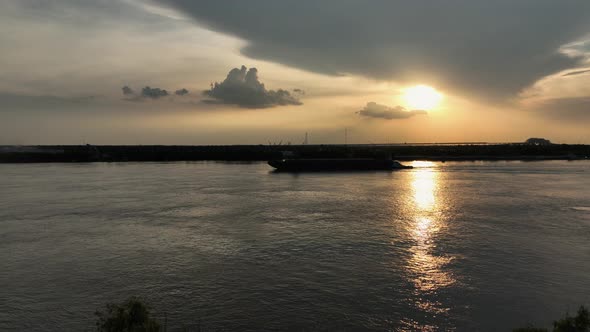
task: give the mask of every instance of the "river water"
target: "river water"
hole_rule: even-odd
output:
[[[276,174],[265,164],[185,163],[0,164],[0,331],[82,331],[94,329],[94,311],[110,301],[120,301],[132,295],[143,297],[170,331],[199,326],[207,330],[350,330],[459,330],[503,331],[531,323],[542,326],[583,304],[590,304],[590,161],[548,161],[540,162],[476,162],[446,163],[414,162],[415,169],[390,172]]]

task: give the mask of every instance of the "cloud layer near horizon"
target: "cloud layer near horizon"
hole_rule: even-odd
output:
[[[549,118],[563,122],[577,123],[581,124],[590,122],[590,96],[585,96],[581,97],[555,98],[542,101],[533,105],[529,106],[529,110]]]
[[[158,0],[158,2],[176,8],[211,29],[239,37],[248,42],[242,53],[253,58],[268,60],[316,72],[336,75],[348,73],[378,79],[412,82],[417,80],[451,89],[463,90],[475,95],[502,98],[514,96],[521,90],[544,76],[580,65],[582,56],[566,55],[559,48],[585,36],[590,30],[590,2],[573,0],[524,0],[516,2],[512,0],[457,0],[434,2],[391,0],[360,1],[350,0],[300,0],[296,1],[254,0],[250,1],[232,0],[209,1],[201,0]]]
[[[408,111],[402,106],[391,107],[384,105],[378,104],[374,102],[368,102],[364,108],[357,112],[360,115],[365,117],[378,118],[390,120],[395,119],[407,119],[417,115],[423,114],[427,114],[427,112],[423,110],[416,110]]]
[[[204,95],[213,98],[204,101],[208,103],[214,103],[231,104],[247,108],[264,108],[282,105],[302,105],[302,103],[288,91],[282,89],[274,90],[267,90],[264,85],[258,78],[258,72],[256,68],[247,69],[247,67],[243,66],[239,69],[235,68],[230,71],[224,81],[220,83],[215,83],[210,89],[203,92]]]

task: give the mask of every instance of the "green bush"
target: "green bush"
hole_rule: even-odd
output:
[[[139,298],[132,297],[119,304],[108,303],[104,312],[100,311],[96,311],[97,320],[96,323],[97,331],[106,332],[161,332],[161,325],[156,319],[152,317],[149,308]]]
[[[149,307],[142,302],[139,298],[132,297],[119,304],[107,303],[105,311],[96,311],[97,320],[96,323],[97,331],[104,332],[158,332],[162,331],[160,323],[154,318],[151,315]],[[576,316],[570,316],[567,312],[564,318],[554,321],[552,332],[590,332],[590,315],[589,311],[586,307],[582,306],[578,310]],[[538,328],[531,326],[514,329],[513,332],[547,332],[550,330],[543,328]],[[200,323],[195,329],[195,331],[201,331]]]
[[[576,316],[569,316],[567,313],[565,317],[558,321],[554,322],[554,332],[586,332],[590,331],[590,315],[588,309],[583,306],[581,306],[578,311]]]
[[[578,311],[576,316],[571,316],[566,313],[565,317],[553,323],[553,332],[590,332],[590,315],[587,307],[581,306]],[[514,329],[513,332],[548,332],[548,330],[543,328],[536,328],[531,326],[529,327]]]

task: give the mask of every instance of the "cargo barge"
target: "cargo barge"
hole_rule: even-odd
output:
[[[278,171],[293,172],[318,171],[361,171],[384,170],[410,169],[414,167],[410,166],[406,166],[396,161],[389,159],[377,159],[345,158],[343,159],[292,159],[272,160],[267,163]]]

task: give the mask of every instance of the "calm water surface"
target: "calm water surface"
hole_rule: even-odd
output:
[[[414,162],[415,169],[392,172],[287,174],[274,174],[266,164],[177,163],[121,163],[0,165],[0,331],[92,331],[95,310],[107,302],[137,295],[146,298],[160,317],[167,316],[169,331],[200,324],[208,330],[459,330],[500,331],[527,324],[549,325],[552,319],[590,300],[590,162],[488,162],[442,163]]]

